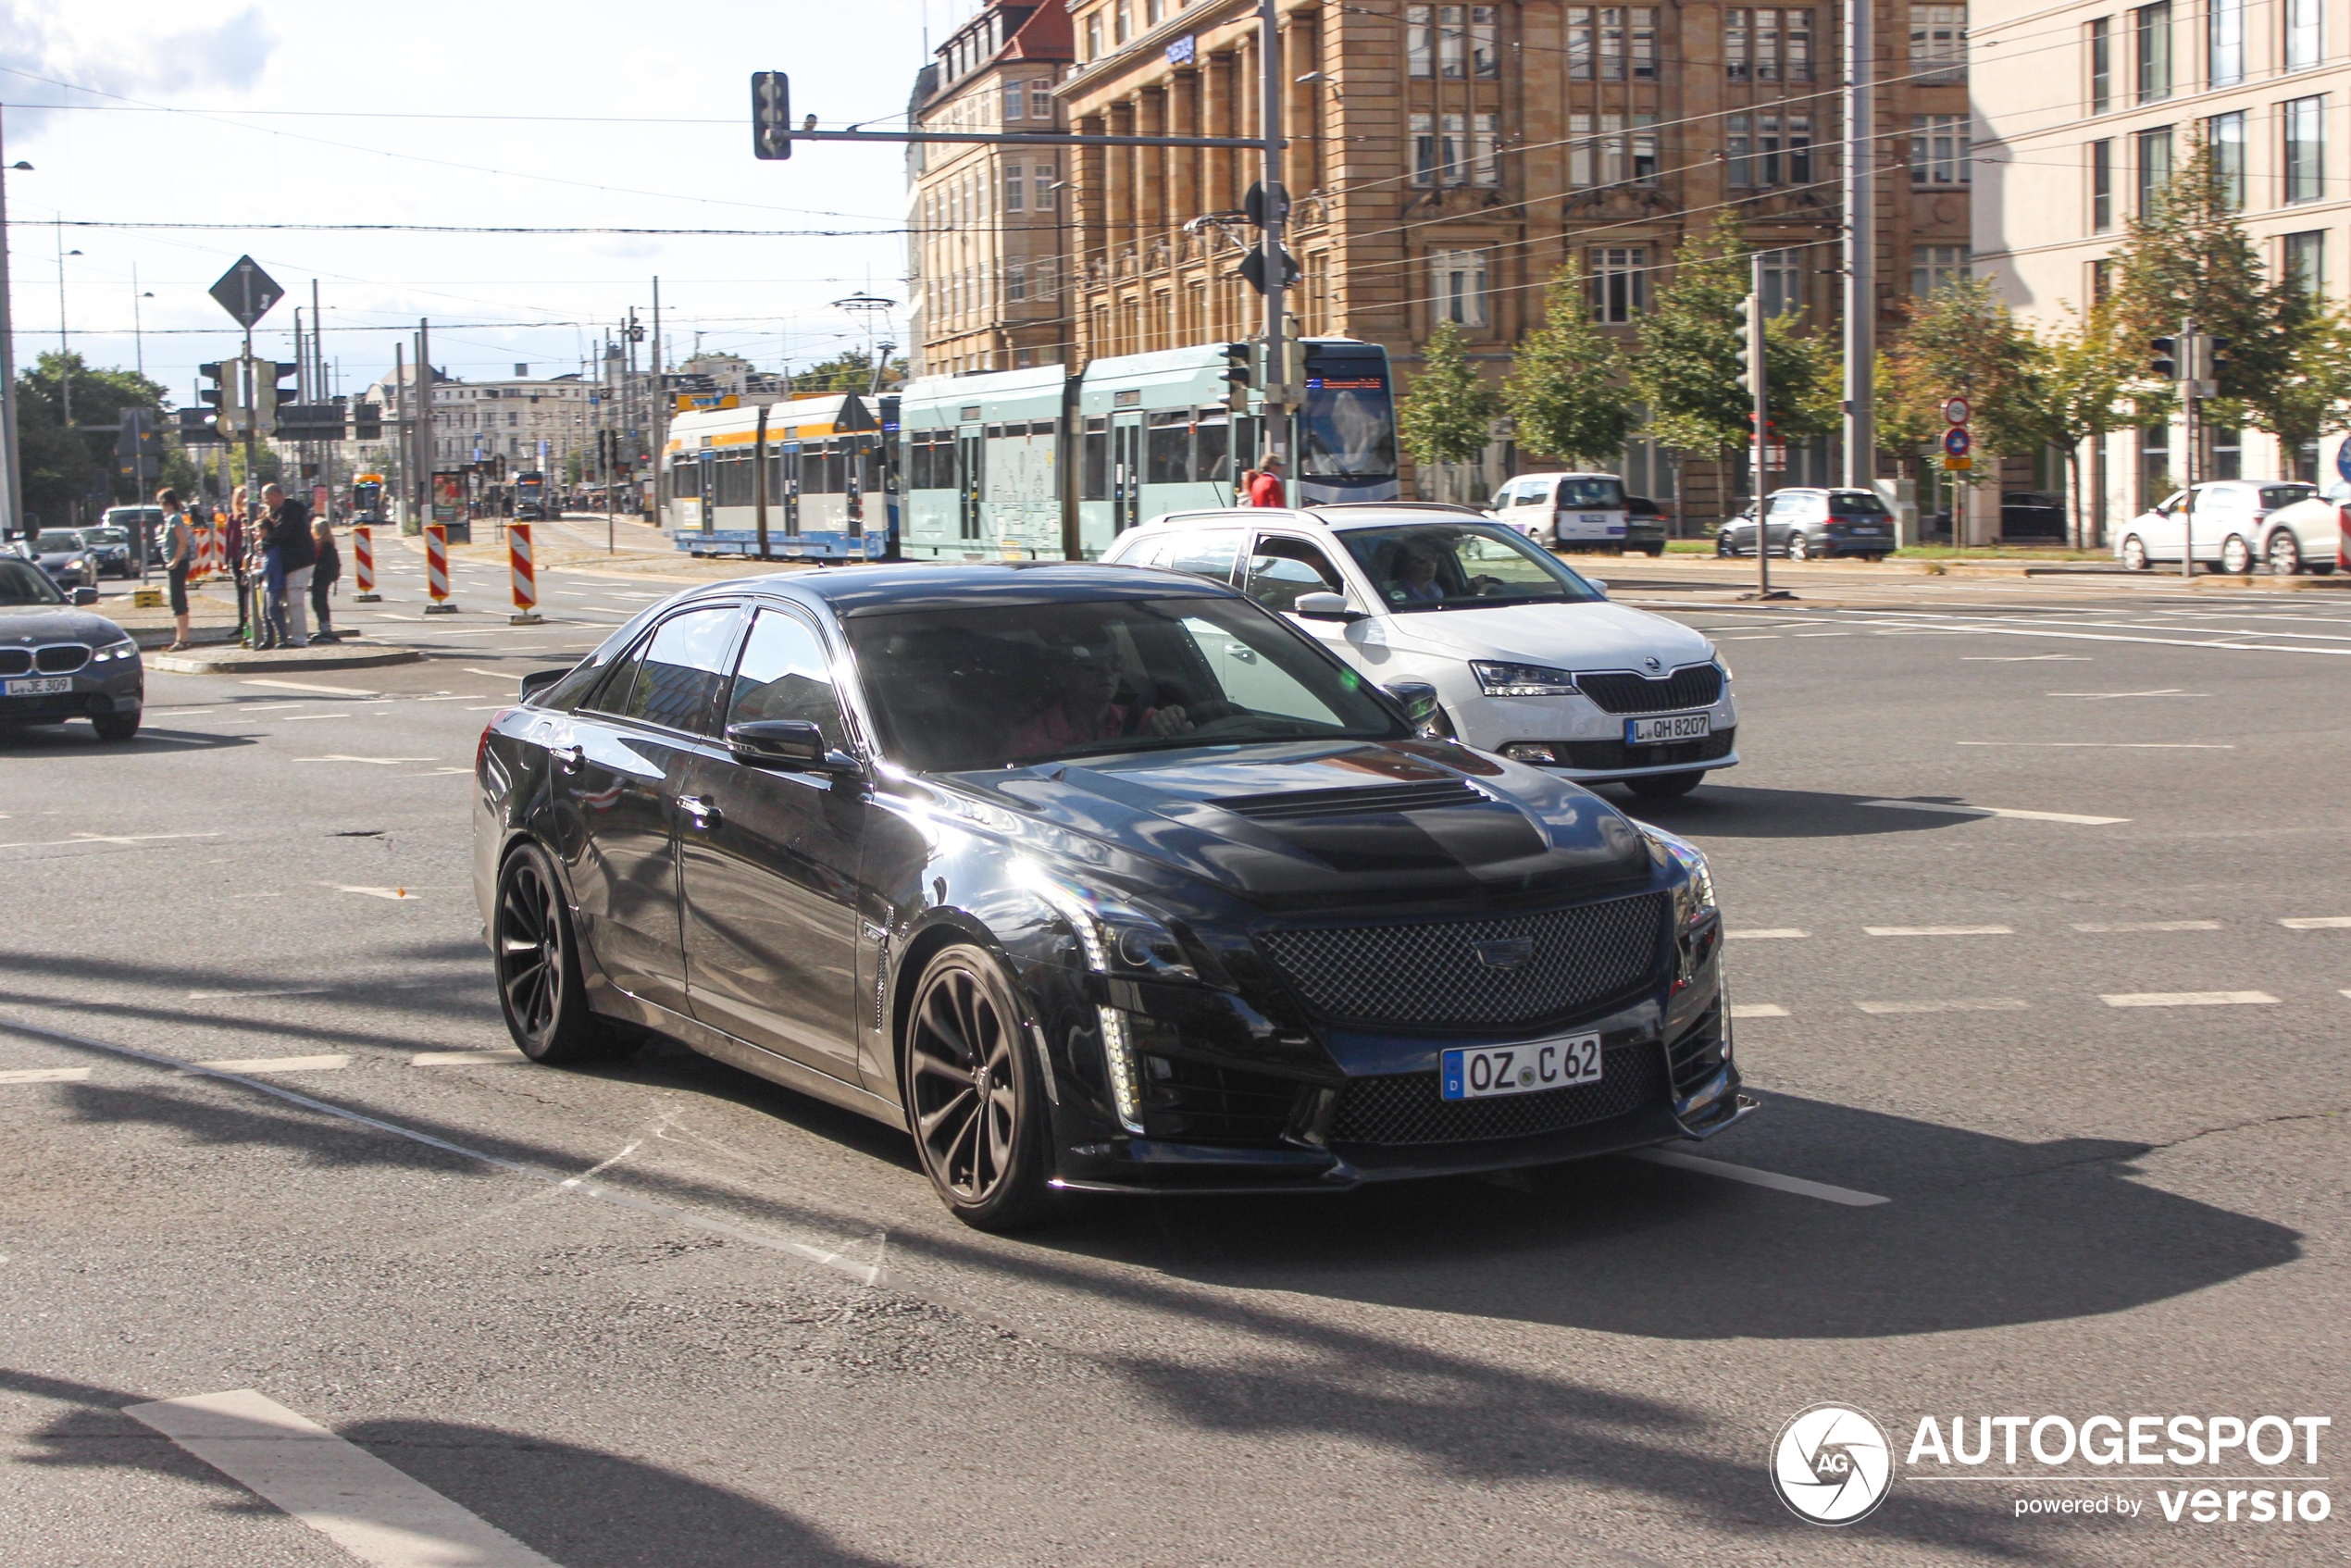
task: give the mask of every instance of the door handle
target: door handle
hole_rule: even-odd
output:
[[[680,795],[674,798],[673,804],[692,820],[697,828],[706,830],[717,828],[724,819],[715,802],[705,796]]]
[[[584,760],[584,749],[577,745],[551,747],[550,753],[562,772],[568,774],[577,772]]]

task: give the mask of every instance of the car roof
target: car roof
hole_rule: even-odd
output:
[[[806,572],[750,577],[711,586],[694,598],[752,591],[784,594],[819,603],[840,617],[918,608],[948,609],[1118,599],[1165,598],[1172,594],[1232,597],[1234,591],[1194,575],[1083,562],[880,563]]]

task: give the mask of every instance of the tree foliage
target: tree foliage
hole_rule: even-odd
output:
[[[128,495],[116,470],[116,431],[85,427],[118,424],[122,408],[144,408],[162,417],[166,396],[165,388],[131,369],[91,369],[80,355],[48,351],[18,378],[17,401],[25,509],[45,526],[65,526],[77,501],[92,512]],[[69,385],[73,429],[65,424],[66,391]]]
[[[1581,266],[1571,260],[1551,278],[1545,323],[1522,342],[1501,394],[1522,451],[1547,455],[1569,464],[1614,465],[1639,423],[1621,348],[1596,323]]]
[[[1440,322],[1424,345],[1423,367],[1397,408],[1398,438],[1417,465],[1428,466],[1466,462],[1475,458],[1491,441],[1491,424],[1500,402],[1469,361],[1458,324]]]
[[[2034,336],[2020,324],[1987,280],[1959,279],[1945,286],[1913,313],[1910,322],[1885,357],[1891,374],[1878,406],[1895,405],[1883,439],[1942,429],[1940,404],[1953,397],[1964,397],[1972,406],[1971,430],[1979,458],[2035,451],[2046,439],[2039,354]]]
[[[867,392],[874,387],[874,360],[864,349],[850,349],[791,374],[791,384],[796,392]],[[903,357],[888,362],[882,373],[882,390],[891,389],[905,380],[907,364]]]

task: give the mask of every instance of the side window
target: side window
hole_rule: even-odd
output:
[[[1238,530],[1226,529],[1184,537],[1173,542],[1175,546],[1156,563],[1166,569],[1191,573],[1229,584],[1242,536]]]
[[[1260,537],[1249,565],[1244,591],[1268,608],[1279,612],[1291,612],[1300,595],[1314,592],[1346,592],[1345,583],[1319,549],[1305,541],[1271,535]]]
[[[582,710],[618,714],[626,711],[650,641],[649,637],[643,637],[600,673],[603,678],[592,683],[592,691],[577,705]],[[556,705],[553,700],[561,693],[551,692],[550,705]]]
[[[669,617],[654,632],[625,706],[616,710],[624,716],[669,728],[707,734],[716,692],[722,683],[740,616],[737,606],[728,605],[690,611]]]
[[[1506,484],[1495,493],[1489,504],[1489,509],[1499,511],[1514,504],[1516,495],[1516,486],[1514,482]]]
[[[1528,506],[1545,505],[1550,501],[1552,487],[1550,481],[1538,479],[1522,482],[1517,499],[1519,504]]]
[[[744,647],[728,702],[727,723],[765,720],[799,720],[819,725],[828,748],[843,748],[845,729],[830,666],[821,641],[812,628],[793,615],[775,609],[761,609]]]

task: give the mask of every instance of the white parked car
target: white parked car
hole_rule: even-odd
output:
[[[1378,685],[1422,680],[1438,691],[1438,726],[1470,746],[1555,770],[1586,783],[1621,781],[1645,798],[1682,795],[1709,771],[1735,765],[1735,711],[1728,673],[1707,637],[1673,620],[1607,601],[1604,584],[1586,579],[1513,529],[1466,508],[1400,503],[1360,503],[1290,510],[1242,509],[1171,514],[1120,536],[1104,556],[1107,563],[1192,572],[1233,584],[1297,624]],[[1228,687],[1248,673],[1226,671]]]
[[[2333,573],[2343,555],[2343,512],[2351,505],[2351,482],[2338,478],[2326,484],[2320,492],[2270,512],[2261,555],[2274,574],[2287,577],[2304,571],[2322,575]]]
[[[2268,560],[2276,567],[2281,556],[2290,554],[2295,568],[2313,560],[2332,563],[2335,554],[2332,518],[2323,526],[2308,515],[2323,504],[2316,486],[2299,481],[2219,480],[2177,492],[2116,531],[2114,548],[2118,559],[2130,570],[2144,570],[2158,563],[2181,561],[2184,545],[2192,548],[2194,560],[2233,574],[2249,574],[2258,562]]]
[[[1501,486],[1493,497],[1487,515],[1538,542],[1562,550],[1630,550],[1661,556],[1665,542],[1662,520],[1653,513],[1636,521],[1621,479],[1615,475],[1593,472],[1555,472],[1517,476]]]

